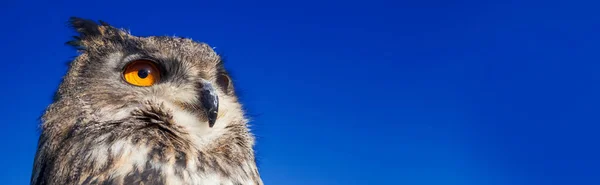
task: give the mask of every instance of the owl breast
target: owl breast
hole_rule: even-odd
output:
[[[222,156],[196,151],[176,148],[176,143],[165,143],[147,140],[148,144],[139,144],[144,141],[141,139],[136,142],[132,140],[118,140],[113,143],[114,144],[94,147],[87,155],[88,161],[84,161],[76,165],[80,172],[77,179],[80,183],[87,184],[105,183],[110,184],[171,184],[175,185],[218,184],[229,184],[233,185],[242,184],[259,184],[250,174],[254,174],[256,169],[252,169],[251,163],[239,161],[228,160]]]

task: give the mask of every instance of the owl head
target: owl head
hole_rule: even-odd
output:
[[[61,83],[55,96],[55,100],[47,109],[42,118],[42,132],[40,136],[31,179],[32,184],[67,184],[92,182],[92,184],[137,184],[142,181],[148,184],[211,184],[219,181],[225,184],[262,184],[254,159],[254,138],[247,126],[247,121],[235,94],[232,82],[219,55],[206,44],[184,38],[163,36],[137,36],[101,21],[94,21],[73,17],[69,22],[79,35],[67,43],[76,48],[80,54],[70,63],[69,70]]]
[[[84,119],[91,119],[97,122],[108,122],[122,119],[134,115],[138,115],[151,122],[152,119],[163,120],[168,119],[184,132],[193,133],[206,141],[218,136],[219,131],[232,124],[244,124],[244,120],[241,107],[236,98],[232,82],[219,55],[207,44],[180,37],[154,36],[134,36],[127,31],[110,25],[102,21],[97,22],[90,20],[74,17],[69,22],[78,34],[73,40],[66,43],[78,49],[79,54],[72,63],[56,94],[56,101],[66,98],[78,100],[77,104],[87,114]],[[154,111],[142,111],[152,109]]]

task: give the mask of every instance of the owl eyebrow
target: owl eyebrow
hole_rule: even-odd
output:
[[[143,59],[155,61],[156,60],[152,59],[153,58],[148,56],[148,55],[141,53],[139,53],[135,52],[137,53],[126,54],[121,60],[121,61],[126,63],[134,60],[138,60]]]
[[[118,63],[117,68],[120,70],[124,70],[127,65],[133,61],[138,60],[146,60],[151,61],[156,64],[159,65],[160,65],[161,61],[154,58],[144,54],[140,53],[133,53],[135,54],[130,54],[126,55],[119,60]]]

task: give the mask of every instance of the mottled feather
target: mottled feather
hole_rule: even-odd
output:
[[[68,21],[78,34],[69,44],[78,50],[79,54],[69,65],[69,69],[55,94],[54,101],[42,116],[41,132],[31,178],[31,185],[74,184],[180,184],[184,185],[207,184],[263,184],[256,165],[254,153],[254,137],[250,130],[241,105],[233,91],[233,85],[219,56],[207,44],[180,37],[152,36],[142,37],[132,35],[127,31],[113,27],[104,22],[97,23],[93,21],[74,17]],[[146,59],[157,63],[163,76],[159,82],[149,87],[139,87],[126,83],[122,77],[124,66],[137,59]],[[208,123],[210,116],[205,113],[208,106],[203,104],[206,94],[198,85],[204,81],[214,84],[214,97],[218,97],[218,115],[215,125],[211,128]]]

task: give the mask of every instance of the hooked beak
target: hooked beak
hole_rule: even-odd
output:
[[[209,126],[211,128],[213,127],[216,121],[218,113],[219,103],[218,97],[215,90],[213,86],[209,81],[204,80],[203,79],[201,83],[202,87],[200,91],[200,101],[204,109],[206,115],[207,115]]]

